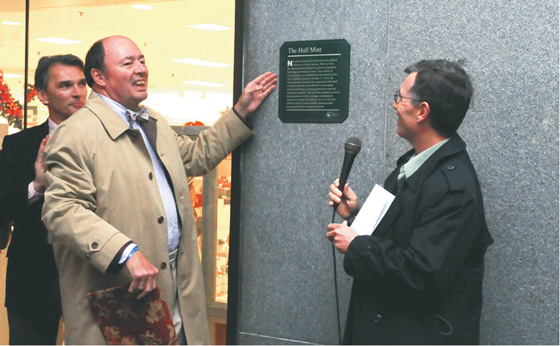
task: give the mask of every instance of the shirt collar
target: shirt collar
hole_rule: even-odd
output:
[[[426,161],[442,146],[450,140],[450,137],[444,140],[423,151],[419,154],[413,154],[410,159],[407,163],[403,165],[405,176],[407,178],[413,175],[422,165]]]
[[[48,124],[49,130],[49,134],[53,134],[52,133],[56,128],[59,125],[57,124],[49,118],[48,119]]]
[[[103,101],[127,124],[128,127],[129,123],[126,117],[126,111],[128,111],[131,113],[135,113],[114,100],[104,95],[100,94],[96,92],[98,96],[100,96]]]

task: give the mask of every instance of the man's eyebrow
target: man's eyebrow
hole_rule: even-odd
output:
[[[127,56],[123,58],[123,61],[128,60],[134,60],[135,58],[135,56]],[[137,58],[139,59],[143,59],[146,57],[143,55],[141,55]]]
[[[71,80],[63,80],[58,83],[59,86],[69,86],[75,83]],[[78,80],[78,83],[86,82],[86,78],[82,78]]]

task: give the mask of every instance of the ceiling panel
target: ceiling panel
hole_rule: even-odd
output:
[[[136,42],[145,55],[150,72],[150,91],[180,91],[223,92],[232,93],[233,67],[212,68],[193,66],[172,62],[172,60],[191,58],[233,65],[234,30],[211,32],[185,26],[212,23],[233,28],[235,0],[175,0],[171,1],[81,0],[32,0],[29,18],[30,24],[29,79],[33,79],[34,70],[40,57],[47,55],[71,53],[84,59],[88,49],[97,40],[104,37],[117,34],[128,36]],[[24,51],[25,25],[13,26],[0,24],[0,68],[6,73],[24,75]],[[0,20],[17,21],[24,22],[24,0],[2,0],[3,5],[0,11]],[[60,45],[36,41],[38,38],[57,37],[81,41],[80,44]],[[211,88],[184,84],[184,80],[194,80],[225,84],[224,88]],[[144,4],[153,6],[154,10],[139,10],[132,7],[133,4]]]

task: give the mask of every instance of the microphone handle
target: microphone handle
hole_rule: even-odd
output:
[[[351,153],[345,153],[344,160],[339,180],[339,189],[343,194],[344,192],[344,188],[346,184],[349,173],[356,155]],[[333,208],[335,212],[339,204],[334,202],[333,207]]]

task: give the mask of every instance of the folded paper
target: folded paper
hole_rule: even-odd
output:
[[[389,208],[393,201],[395,196],[377,184],[376,184],[372,190],[366,201],[362,206],[351,226],[359,235],[371,235]]]

